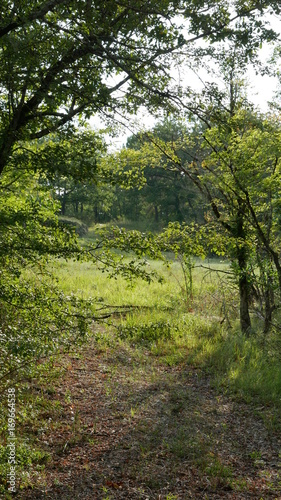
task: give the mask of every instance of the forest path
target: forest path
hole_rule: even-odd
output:
[[[131,347],[110,347],[100,350],[94,344],[86,346],[79,357],[66,357],[66,373],[56,384],[56,393],[45,396],[60,401],[62,410],[56,421],[40,439],[52,457],[45,467],[45,486],[40,485],[32,490],[19,492],[18,497],[25,499],[88,499],[165,500],[188,499],[281,499],[280,451],[281,447],[281,436],[267,429],[263,419],[263,408],[236,401],[212,388],[207,375],[185,363],[171,367],[163,364],[149,351],[143,351],[140,357]]]

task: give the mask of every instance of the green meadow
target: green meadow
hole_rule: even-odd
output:
[[[73,345],[69,354],[39,361],[28,378],[17,382],[17,469],[20,492],[36,487],[42,491],[50,481],[49,465],[55,455],[67,454],[68,447],[88,442],[89,436],[81,426],[79,414],[75,413],[72,424],[63,420],[66,406],[72,405],[72,390],[70,386],[62,397],[58,399],[58,386],[71,369],[73,361],[80,360],[82,368],[87,366],[84,356],[89,357],[87,349],[94,348],[102,367],[106,366],[105,394],[110,406],[117,403],[124,388],[120,381],[125,374],[130,391],[125,408],[120,415],[126,415],[132,425],[140,419],[136,429],[145,427],[145,439],[140,445],[143,460],[139,474],[143,474],[148,485],[156,491],[159,486],[153,478],[153,471],[147,480],[144,470],[148,454],[157,455],[157,449],[165,448],[182,468],[182,460],[189,460],[218,488],[221,483],[238,491],[248,488],[246,481],[232,478],[232,471],[214,450],[212,443],[199,437],[195,428],[192,442],[185,441],[186,426],[193,429],[193,419],[199,419],[200,405],[195,415],[183,417],[190,407],[190,394],[174,382],[177,373],[195,370],[197,380],[208,378],[211,389],[215,391],[218,403],[222,395],[230,400],[249,405],[252,414],[261,419],[269,432],[280,432],[281,400],[281,341],[279,331],[273,331],[265,337],[256,318],[254,331],[248,339],[240,333],[238,317],[238,294],[229,263],[220,259],[193,260],[191,268],[186,270],[180,261],[171,259],[168,265],[160,261],[147,261],[147,268],[157,272],[162,279],[161,283],[156,280],[149,284],[140,279],[129,283],[121,277],[112,280],[93,263],[65,260],[50,261],[50,267],[64,293],[94,300],[95,312],[85,346]],[[149,435],[149,426],[142,414],[148,408],[140,406],[138,388],[143,384],[156,384],[160,391],[162,383],[171,392],[167,405],[162,407],[163,414],[182,415],[179,426],[172,423],[172,434],[165,442],[161,440],[161,425]],[[0,445],[0,491],[4,492],[7,472],[7,447]],[[61,436],[71,433],[55,450],[43,444],[45,434],[59,432]],[[5,436],[7,415],[3,409],[0,419]],[[54,487],[59,487],[61,481],[56,477],[53,483]],[[253,450],[253,457],[259,457],[261,452]],[[88,443],[97,443],[92,437]],[[150,438],[154,444],[148,444]]]
[[[113,280],[89,262],[61,261],[56,262],[53,269],[64,292],[68,294],[75,293],[84,298],[93,298],[97,304],[97,316],[106,314],[108,306],[113,313],[111,317],[100,320],[105,328],[102,336],[98,335],[97,342],[115,341],[117,350],[120,343],[128,343],[137,350],[150,349],[152,353],[171,366],[183,362],[197,365],[210,374],[214,385],[246,401],[254,400],[276,409],[281,408],[281,336],[277,330],[265,336],[262,332],[258,318],[253,317],[254,330],[248,339],[240,333],[238,318],[239,314],[238,295],[228,262],[214,258],[204,260],[194,259],[192,271],[192,290],[186,286],[186,273],[178,260],[170,261],[168,266],[159,261],[148,261],[147,267],[156,271],[163,279],[162,283],[155,281],[149,284],[138,278],[131,284],[121,277]],[[92,334],[95,339],[95,322],[93,322]]]

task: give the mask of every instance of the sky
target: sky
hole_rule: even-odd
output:
[[[250,86],[249,92],[251,88],[252,90],[250,94],[251,99],[256,105],[260,107],[262,111],[267,111],[268,107],[268,102],[274,99],[274,94],[278,88],[279,81],[277,77],[268,76],[256,75],[252,67],[248,72],[248,78]],[[272,47],[265,47],[262,51],[261,55],[261,59],[265,61],[269,58],[272,52]]]
[[[268,111],[268,102],[274,99],[274,94],[278,87],[278,78],[271,76],[256,74],[255,69],[250,66],[246,75],[245,79],[248,85],[248,95],[251,101],[263,112]],[[109,136],[106,137],[107,142],[112,149],[119,149],[126,144],[127,139],[132,133],[145,128],[152,128],[157,118],[150,116],[143,106],[132,121],[131,126],[127,129],[119,124],[120,132],[118,136],[113,138]],[[189,85],[198,89],[202,84],[194,72],[183,70],[180,79],[184,78]],[[260,50],[260,60],[264,63],[268,61],[272,54],[273,50],[273,46],[269,44],[264,44]],[[275,15],[268,17],[269,27],[281,35],[281,19]],[[96,116],[90,120],[90,125],[97,129],[104,128],[103,122]],[[210,81],[210,76],[203,70],[197,72],[202,79]],[[276,72],[279,70],[276,67]]]

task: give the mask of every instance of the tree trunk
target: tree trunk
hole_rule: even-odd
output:
[[[237,260],[238,264],[239,276],[239,286],[240,308],[240,323],[241,331],[249,337],[251,330],[251,322],[249,310],[250,295],[249,293],[250,289],[247,271],[247,251],[245,245],[239,244],[236,251]],[[239,208],[237,216],[237,221],[235,234],[236,238],[240,240],[245,241],[246,237],[244,227],[244,213],[242,201],[238,200],[239,204]]]
[[[98,208],[97,203],[94,207],[94,218],[95,222],[98,222]]]
[[[278,254],[274,251],[272,251],[271,254],[273,258],[274,263],[277,271],[279,287],[280,293],[281,291],[281,267],[279,258]]]
[[[241,331],[248,336],[251,330],[251,321],[249,311],[249,286],[247,278],[246,273],[240,268],[239,286],[240,306],[240,323]]]
[[[183,221],[183,217],[180,208],[180,200],[178,195],[176,192],[175,197],[175,208],[177,219],[180,223],[181,222]]]
[[[61,202],[61,214],[64,216],[66,213],[66,200],[65,195],[64,195]]]
[[[268,285],[265,291],[265,298],[264,296],[265,301],[265,305],[264,309],[265,313],[264,324],[264,334],[266,334],[270,331],[272,319],[272,314],[275,308],[274,304],[272,302],[273,299],[271,291]]]
[[[158,223],[159,221],[159,214],[157,205],[154,205],[154,217],[155,223]]]

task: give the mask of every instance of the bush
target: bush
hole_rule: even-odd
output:
[[[161,320],[153,324],[152,322],[147,324],[133,325],[119,325],[117,328],[119,338],[124,339],[128,339],[134,343],[138,344],[149,345],[163,339],[168,340],[172,338],[172,328],[170,323],[166,321]]]
[[[76,218],[63,216],[59,216],[59,220],[62,225],[66,225],[68,227],[72,227],[75,231],[80,237],[85,236],[86,236],[88,232],[88,228],[86,224]]]

